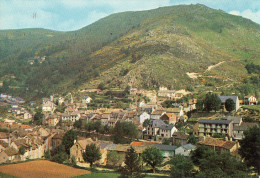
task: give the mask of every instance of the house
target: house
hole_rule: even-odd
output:
[[[175,91],[173,90],[168,90],[168,88],[166,87],[159,87],[158,94],[159,98],[160,97],[175,98]]]
[[[174,132],[178,131],[177,130],[174,126],[175,125],[170,124],[166,124],[161,120],[151,120],[147,127],[146,133],[144,135],[145,138],[150,139],[159,140],[171,138]]]
[[[245,103],[248,103],[250,105],[257,105],[258,103],[257,98],[251,95],[252,96],[246,96],[244,97]]]
[[[233,128],[235,126],[239,126],[242,122],[242,117],[228,116],[227,116],[223,119],[227,120],[231,120],[233,124]]]
[[[170,124],[175,124],[177,121],[177,116],[173,113],[166,113],[162,115],[160,119],[164,121],[166,121]]]
[[[157,111],[153,111],[150,116],[150,119],[153,120],[159,120],[161,116],[166,112],[161,110],[155,110]]]
[[[62,142],[62,138],[63,140],[64,133],[57,133],[52,137],[51,142],[52,140],[52,148],[54,148],[61,144]]]
[[[137,91],[137,88],[130,88],[129,92],[131,96],[132,95],[136,95]]]
[[[233,136],[235,140],[242,140],[244,137],[244,131],[245,131],[250,128],[259,125],[256,123],[242,122],[241,124],[233,127]]]
[[[69,114],[63,113],[61,116],[61,120],[62,122],[66,122],[69,121],[74,122],[80,119],[80,114],[76,113],[73,113]]]
[[[143,122],[147,119],[150,119],[150,115],[146,112],[142,112],[139,116],[139,121],[142,126]]]
[[[5,153],[8,157],[8,162],[12,162],[20,160],[19,159],[18,150],[16,150],[16,149],[12,147],[9,147],[4,150]]]
[[[166,113],[174,113],[176,116],[178,122],[180,119],[184,114],[184,112],[182,106],[174,108],[168,108],[166,111]]]
[[[217,152],[227,152],[232,153],[237,151],[239,147],[239,146],[238,142],[233,141],[229,140],[217,139],[219,138],[206,137],[204,141],[199,142],[198,145],[200,145],[208,147],[208,148],[213,150]]]
[[[154,144],[153,146],[161,150],[163,154],[163,157],[166,158],[170,158],[174,156],[175,154],[175,152],[177,148],[177,146],[168,145],[158,144]]]
[[[220,98],[222,107],[224,108],[226,100],[228,99],[232,99],[235,104],[235,111],[236,111],[240,108],[238,96],[217,96]]]
[[[0,154],[0,164],[3,163],[7,162],[9,160],[9,156],[7,155],[5,151],[1,151]]]
[[[189,156],[191,151],[195,150],[196,148],[196,146],[191,144],[187,144],[183,145],[179,147],[175,150],[175,154],[178,155],[179,154],[185,156]]]
[[[231,120],[213,120],[205,119],[201,119],[197,122],[199,123],[198,130],[198,136],[208,136],[206,135],[213,136],[215,134],[221,134],[232,137],[233,129],[233,121]]]
[[[55,111],[56,107],[56,106],[52,101],[47,98],[43,98],[42,107],[42,111],[45,112],[49,112],[53,113]]]
[[[82,99],[82,103],[86,103],[84,104],[89,103],[90,103],[92,99],[92,98],[88,96],[84,96]]]
[[[91,138],[89,138],[82,140],[78,140],[74,142],[74,144],[70,149],[70,154],[71,160],[73,156],[76,158],[76,162],[84,162],[84,160],[82,154],[84,151],[85,153],[86,146],[94,142]]]
[[[176,129],[173,124],[163,124],[165,125],[161,125],[159,131],[158,137],[157,137],[159,140],[168,139],[172,137],[173,133],[177,131],[177,127]]]
[[[50,115],[50,116],[46,118],[45,123],[46,124],[50,126],[55,126],[59,123],[60,119],[60,118],[57,114],[54,114]]]
[[[58,103],[60,105],[62,105],[64,103],[65,99],[66,98],[60,97],[59,96]]]
[[[172,136],[173,138],[173,145],[184,145],[188,143],[188,135],[183,132],[174,132]]]
[[[23,115],[23,116],[25,120],[28,119],[32,118],[32,116],[29,112],[25,112]]]

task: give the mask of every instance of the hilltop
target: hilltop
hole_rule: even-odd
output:
[[[66,32],[60,32],[42,29],[6,30],[0,31],[0,44],[1,54],[0,79],[3,83],[2,91],[12,93],[19,96],[26,94],[27,98],[41,97],[58,92],[62,93],[73,90],[96,87],[100,82],[109,87],[124,87],[128,85],[135,87],[152,89],[164,86],[175,89],[186,88],[191,86],[203,89],[205,85],[217,88],[237,87],[242,84],[244,79],[250,75],[244,66],[250,62],[259,64],[260,50],[259,46],[260,36],[260,25],[241,17],[231,15],[219,10],[215,10],[199,4],[197,5],[183,5],[166,7],[145,11],[117,13],[104,18],[88,26],[76,31]]]

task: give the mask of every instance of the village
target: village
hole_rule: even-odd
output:
[[[52,153],[63,141],[64,135],[71,130],[77,131],[77,137],[70,148],[69,159],[74,161],[77,165],[85,167],[90,166],[84,160],[83,154],[87,145],[95,143],[101,152],[101,158],[95,163],[101,167],[114,165],[120,166],[124,165],[124,158],[130,148],[133,148],[140,156],[145,149],[152,147],[158,148],[163,154],[164,162],[166,162],[176,155],[182,155],[186,157],[199,146],[205,146],[219,153],[227,152],[235,156],[238,155],[239,141],[244,138],[244,132],[248,129],[258,125],[257,120],[254,122],[248,122],[236,113],[242,110],[241,105],[245,101],[250,105],[258,105],[257,99],[253,96],[245,97],[242,101],[236,96],[218,96],[221,102],[222,112],[202,113],[197,112],[197,99],[191,99],[177,103],[177,101],[191,92],[169,90],[165,87],[161,87],[157,93],[149,91],[139,90],[135,88],[129,88],[128,92],[129,96],[137,96],[141,93],[149,99],[148,102],[144,100],[140,100],[132,105],[128,108],[107,108],[87,109],[93,99],[87,95],[81,98],[81,102],[74,102],[72,94],[69,94],[68,100],[61,96],[50,96],[50,98],[43,98],[41,104],[37,106],[35,101],[30,102],[24,108],[25,101],[21,98],[17,97],[13,97],[4,93],[1,94],[1,103],[7,103],[9,106],[8,113],[20,119],[1,118],[0,126],[1,130],[0,135],[0,163],[6,163],[45,158],[47,152]],[[115,141],[113,135],[115,127],[118,127],[119,123],[130,123],[136,127],[136,133],[134,138],[129,139],[125,142]],[[230,98],[234,103],[234,107],[232,112],[226,112],[225,103]],[[119,154],[121,159],[115,163],[107,156],[113,152]],[[176,101],[171,103],[169,107],[163,107],[163,103],[168,100]],[[96,89],[92,89],[82,94],[90,94],[89,91],[98,93]],[[168,171],[169,167],[166,165],[159,169]],[[17,122],[17,120],[30,120],[30,122]],[[259,112],[255,115],[259,117]],[[195,115],[199,115],[196,120]]]

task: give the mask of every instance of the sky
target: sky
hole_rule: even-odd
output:
[[[119,12],[130,11],[137,11],[153,9],[160,7],[184,4],[195,4],[199,3],[215,9],[220,9],[230,14],[244,17],[250,19],[260,25],[260,0],[0,0],[0,29],[12,29],[35,28],[42,28],[60,31],[70,31],[79,29],[111,14]]]

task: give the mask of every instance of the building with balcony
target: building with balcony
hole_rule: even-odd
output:
[[[221,134],[227,136],[232,136],[233,128],[232,120],[214,120],[201,119],[198,123],[198,136],[213,136],[215,134]]]

